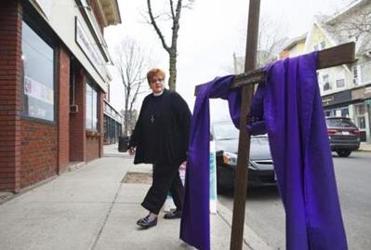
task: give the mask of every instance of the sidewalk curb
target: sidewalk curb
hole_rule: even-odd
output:
[[[249,227],[245,224],[244,227],[244,236],[243,234],[244,242],[243,242],[249,249],[254,250],[273,250],[274,248],[272,247],[267,243],[259,236]],[[232,225],[232,212],[226,207],[219,202],[217,202],[217,215],[223,219],[228,225],[231,229]]]
[[[371,152],[371,144],[365,142],[361,142],[359,149],[356,151],[363,152]]]
[[[371,152],[371,149],[358,149],[357,152]]]

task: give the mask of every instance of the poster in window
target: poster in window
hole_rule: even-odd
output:
[[[27,76],[25,76],[24,93],[29,96],[37,99],[43,102],[53,105],[53,97],[54,93],[53,89],[52,89],[41,83],[36,81],[33,79]]]
[[[33,117],[49,120],[53,120],[54,106],[54,90],[45,85],[35,80],[28,76],[25,76],[24,81],[24,93],[27,97],[28,109],[28,114]]]

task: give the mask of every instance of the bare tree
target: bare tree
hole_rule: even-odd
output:
[[[358,57],[362,57],[371,50],[371,0],[363,0],[365,1],[360,1],[354,5],[354,3],[351,3],[341,11],[334,15],[329,17],[324,15],[317,17],[320,22],[335,39],[337,42],[342,43],[352,41],[356,42],[356,54]],[[360,62],[359,60],[357,64]]]
[[[358,39],[362,36],[369,34],[371,34],[371,4],[367,4],[369,5],[361,8],[357,11],[348,12],[344,14],[344,15],[341,19],[337,21],[336,25],[337,27],[337,31],[344,34],[345,32],[348,36],[349,37],[353,37],[357,40]]]
[[[141,88],[142,84],[145,80],[145,74],[144,70],[146,66],[145,63],[145,54],[136,41],[128,38],[123,40],[115,50],[114,56],[115,66],[119,72],[124,89],[124,96],[125,100],[124,107],[124,135],[127,136],[131,127],[132,121],[136,117],[133,114],[134,105],[136,101],[138,96],[141,92]]]
[[[257,53],[257,68],[261,67],[277,59],[278,54],[284,45],[289,39],[286,35],[287,31],[287,26],[281,21],[274,20],[268,16],[262,16],[261,20],[259,24],[258,44]],[[233,55],[233,65],[235,74],[244,73],[244,56],[238,56],[235,52]],[[241,42],[243,45],[246,38],[246,33],[244,30],[241,34]]]
[[[290,39],[286,35],[287,31],[287,27],[285,27],[283,23],[275,21],[267,16],[264,16],[260,22],[258,42],[257,67],[261,67],[277,59],[278,54],[282,48],[282,46]]]
[[[190,8],[193,3],[193,0],[179,0],[175,1],[171,0],[168,0],[169,11],[156,15],[154,13],[151,0],[147,0],[147,6],[149,18],[149,22],[153,27],[159,38],[161,42],[162,46],[169,55],[169,81],[168,83],[171,90],[176,90],[177,65],[177,50],[178,34],[180,26],[180,22],[181,12],[183,8]],[[158,21],[160,17],[165,17],[171,21],[171,41],[169,46],[166,40],[164,34],[161,30],[159,24],[158,26]]]

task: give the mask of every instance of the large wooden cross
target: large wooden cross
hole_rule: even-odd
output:
[[[255,85],[263,81],[265,74],[264,69],[256,69],[256,62],[258,35],[260,8],[260,0],[249,0],[249,10],[246,45],[244,73],[236,76],[231,88],[241,87],[242,94],[241,109],[240,128],[245,128],[248,123],[248,115],[250,111],[251,102],[254,92]],[[243,233],[245,221],[245,208],[248,179],[248,166],[250,150],[250,133],[245,129],[240,129],[237,164],[235,177],[234,200],[232,226],[230,245],[230,250],[241,250],[243,245]],[[355,62],[355,44],[352,42],[323,50],[319,52],[317,69],[321,69]],[[197,88],[200,86],[196,86],[195,92],[197,96]]]

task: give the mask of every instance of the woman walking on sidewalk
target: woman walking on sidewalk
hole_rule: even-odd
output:
[[[169,219],[180,218],[183,206],[184,190],[179,174],[179,167],[186,159],[186,153],[188,146],[188,142],[191,113],[188,106],[181,96],[175,92],[169,91],[164,88],[164,82],[165,74],[162,70],[154,68],[147,73],[147,79],[152,93],[145,97],[143,101],[139,117],[129,143],[129,152],[131,155],[135,154],[134,164],[143,163],[148,163],[153,164],[153,179],[152,184],[143,201],[142,206],[149,211],[148,215],[138,220],[137,224],[141,227],[146,229],[156,225],[159,212],[165,201],[169,190],[177,210],[165,214],[164,218]]]

